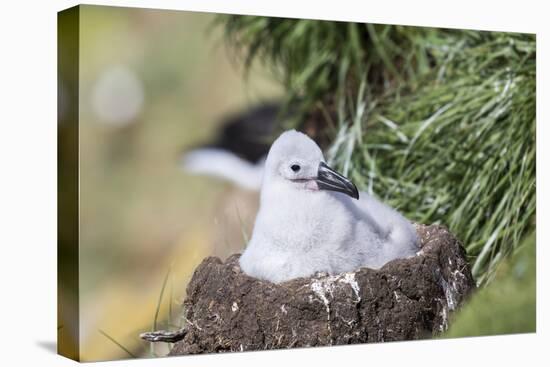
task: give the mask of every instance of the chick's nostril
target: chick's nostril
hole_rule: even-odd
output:
[[[297,172],[299,171],[301,167],[299,165],[295,164],[291,166],[292,171]]]

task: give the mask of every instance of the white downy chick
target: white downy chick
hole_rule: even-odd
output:
[[[271,146],[265,164],[261,188],[260,206],[251,239],[240,259],[240,265],[243,271],[250,276],[278,283],[299,277],[307,277],[319,272],[334,274],[353,271],[361,267],[379,268],[390,260],[413,256],[419,249],[419,241],[413,225],[399,213],[366,193],[360,193],[352,182],[329,167],[325,162],[322,152],[316,143],[304,134],[292,130],[283,133]]]

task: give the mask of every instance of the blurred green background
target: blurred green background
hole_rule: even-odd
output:
[[[250,231],[256,205],[256,196],[210,179],[186,175],[180,168],[178,160],[182,150],[209,139],[223,118],[263,101],[279,97],[282,89],[270,81],[266,72],[257,67],[245,81],[242,69],[232,60],[222,40],[221,29],[212,28],[213,14],[109,7],[80,6],[80,282],[81,360],[100,360],[166,354],[166,345],[159,345],[151,350],[149,344],[139,339],[139,332],[151,330],[156,316],[156,328],[167,328],[180,323],[178,303],[185,293],[185,285],[196,265],[207,255],[225,256],[243,249],[243,230]],[[158,300],[165,281],[163,299]]]

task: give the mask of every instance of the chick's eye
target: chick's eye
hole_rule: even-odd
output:
[[[299,165],[295,164],[294,163],[291,167],[292,171],[297,172],[302,168]]]

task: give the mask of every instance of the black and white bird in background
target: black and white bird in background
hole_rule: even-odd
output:
[[[235,125],[228,125],[221,135],[222,139],[215,144],[188,152],[183,159],[184,169],[192,173],[211,175],[228,180],[244,188],[260,191],[260,204],[251,238],[240,259],[241,268],[247,275],[277,283],[300,277],[307,277],[319,272],[334,274],[353,271],[363,267],[377,268],[394,259],[414,256],[419,249],[419,241],[413,224],[396,211],[365,192],[359,192],[351,181],[328,166],[318,145],[305,134],[292,130],[284,132],[273,143],[269,149],[260,140],[254,153],[248,156],[238,151],[246,147],[246,141],[255,137],[268,139],[275,129],[275,124],[269,122],[261,126],[254,126],[246,132],[239,132]],[[239,128],[246,126],[241,119]],[[267,153],[265,160],[262,149]]]
[[[213,141],[184,152],[181,160],[183,169],[188,173],[211,176],[228,181],[242,188],[255,191],[260,189],[265,158],[272,142],[279,121],[280,107],[279,103],[270,103],[260,105],[245,113],[233,116],[223,123],[221,128]]]

